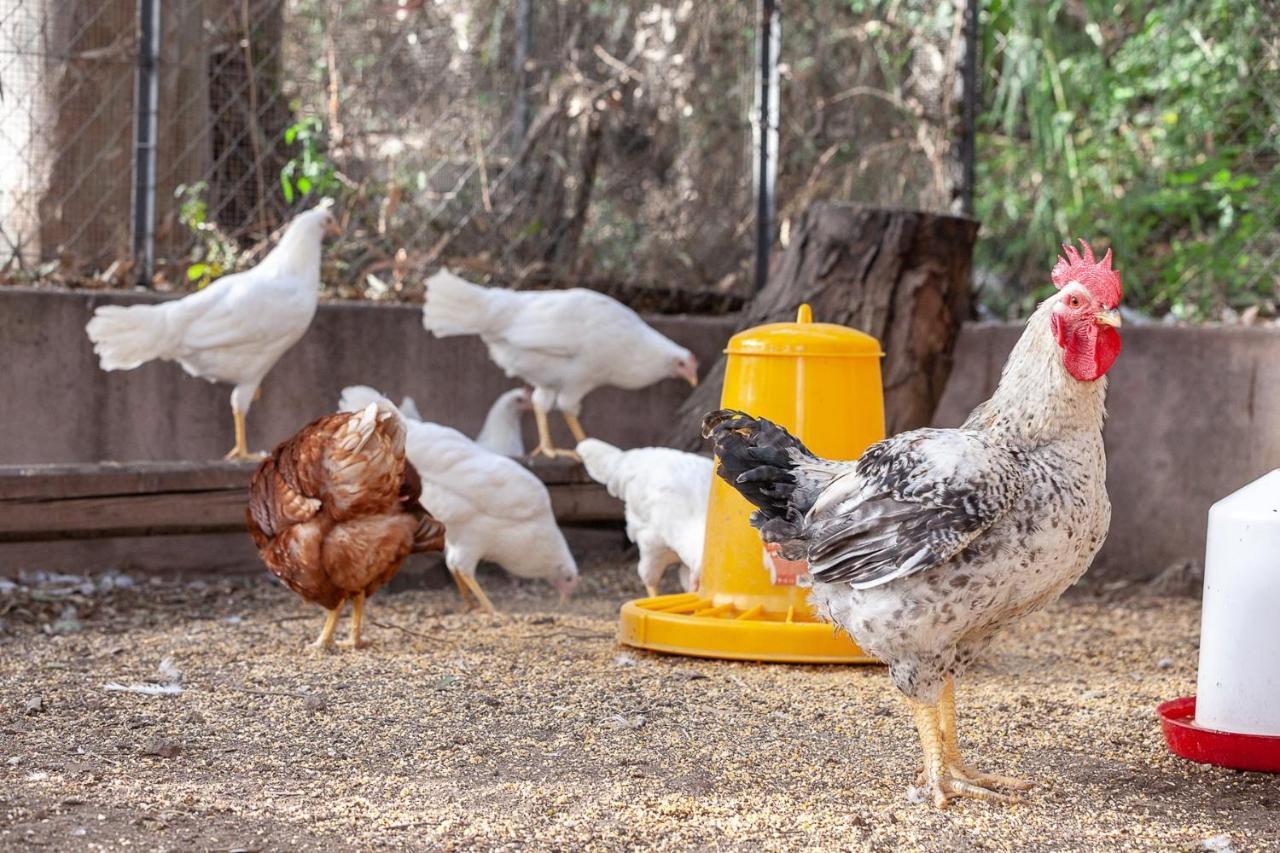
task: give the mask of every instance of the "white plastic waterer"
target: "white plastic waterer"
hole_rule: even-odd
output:
[[[1209,510],[1195,725],[1223,732],[1280,737],[1280,518],[1280,468],[1264,476],[1214,504]]]

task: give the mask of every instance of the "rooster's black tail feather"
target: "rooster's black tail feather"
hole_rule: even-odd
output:
[[[759,528],[765,541],[782,541],[796,538],[800,526],[816,495],[805,477],[797,468],[802,459],[818,460],[802,443],[784,428],[764,418],[756,418],[739,411],[723,409],[705,415],[702,427],[703,436],[712,440],[718,462],[716,474],[757,508],[751,519],[752,525]]]

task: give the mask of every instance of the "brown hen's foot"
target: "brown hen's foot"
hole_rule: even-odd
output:
[[[338,647],[345,648],[358,649],[367,647],[369,643],[361,638],[364,603],[366,596],[363,591],[354,595],[350,631],[348,638],[337,643]]]
[[[327,612],[326,620],[321,632],[315,641],[308,644],[307,649],[322,650],[332,647],[334,643],[333,639],[343,602],[339,602],[337,607]]]

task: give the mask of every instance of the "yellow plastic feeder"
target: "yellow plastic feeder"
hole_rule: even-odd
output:
[[[622,605],[618,638],[626,645],[663,652],[714,658],[780,662],[827,663],[874,663],[846,634],[817,619],[807,601],[808,589],[796,585],[795,574],[770,560],[748,518],[754,507],[718,477],[714,478],[708,508],[701,583],[697,592],[640,599]],[[786,427],[817,455],[833,459],[854,459],[885,434],[878,340],[866,334],[840,325],[813,322],[809,305],[800,306],[796,323],[774,323],[743,331],[729,340],[722,406],[761,416]]]

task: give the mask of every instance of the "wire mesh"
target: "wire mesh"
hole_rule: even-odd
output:
[[[415,299],[425,273],[446,264],[478,278],[517,287],[584,285],[610,292],[649,310],[731,311],[750,295],[752,255],[752,111],[757,57],[755,4],[699,4],[681,0],[602,0],[550,3],[503,0],[166,0],[161,11],[155,286],[189,288],[254,262],[289,216],[327,196],[336,201],[348,235],[327,253],[326,284],[335,295]],[[129,284],[136,269],[128,245],[137,41],[136,0],[0,0],[4,239],[8,270],[75,283]],[[895,4],[887,17],[875,8],[811,1],[784,4],[778,222],[785,242],[790,222],[813,198],[834,198],[953,209],[958,11],[922,2]]]

